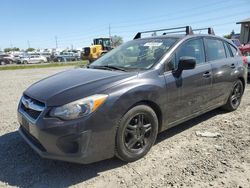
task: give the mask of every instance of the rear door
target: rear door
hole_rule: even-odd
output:
[[[38,55],[34,55],[33,58],[33,62],[35,63],[39,63],[40,61],[40,56]]]
[[[187,118],[193,114],[200,111],[205,109],[209,106],[209,102],[211,97],[210,93],[212,87],[211,66],[205,59],[204,43],[202,38],[195,38],[187,41],[180,46],[173,55],[171,60],[167,65],[169,70],[165,74],[166,84],[167,90],[166,90],[168,98],[167,111],[166,115],[168,119],[168,123],[173,123],[183,119]],[[189,70],[184,70],[180,76],[177,78],[171,69],[177,69],[178,65],[179,59],[185,56],[194,57],[196,60],[196,65],[195,69]]]
[[[235,62],[235,60],[232,56],[231,52],[228,48],[227,44],[222,40],[216,38],[206,37],[205,39],[205,43],[208,61],[210,62],[212,66],[212,70],[213,84],[211,92],[212,97],[211,104],[215,106],[225,102],[225,101],[229,95],[230,91],[231,91],[232,83],[234,80],[232,72],[236,70],[237,62]]]

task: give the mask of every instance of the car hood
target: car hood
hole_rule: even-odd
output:
[[[24,93],[26,95],[30,97],[40,101],[44,103],[48,106],[57,106],[65,104],[81,98],[89,96],[95,94],[99,94],[105,90],[111,87],[123,82],[131,79],[137,76],[138,72],[129,72],[113,71],[93,69],[87,69],[77,68],[79,69],[74,69],[62,72],[49,77],[35,83],[28,88]]]

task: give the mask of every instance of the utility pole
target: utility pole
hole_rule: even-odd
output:
[[[58,40],[56,35],[55,37],[56,49],[58,48]]]
[[[113,43],[111,35],[111,25],[109,23],[109,36],[111,43],[111,48],[113,45]]]
[[[31,41],[27,40],[28,48],[30,48],[30,42]]]
[[[111,27],[109,23],[109,38],[111,38]]]

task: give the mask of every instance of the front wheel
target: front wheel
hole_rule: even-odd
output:
[[[129,110],[121,119],[117,129],[116,138],[116,156],[122,160],[127,162],[131,162],[139,159],[146,155],[147,153],[153,145],[156,139],[158,131],[158,119],[156,114],[153,109],[148,106],[144,105],[138,105]]]
[[[232,111],[236,110],[239,106],[241,102],[241,100],[244,90],[243,84],[241,80],[238,80],[234,83],[233,88],[227,102],[222,108],[228,111]]]

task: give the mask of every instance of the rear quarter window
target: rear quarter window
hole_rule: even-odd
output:
[[[213,39],[207,38],[205,39],[206,45],[206,47],[208,59],[210,61],[218,60],[226,58],[226,54],[224,46],[222,41],[217,39]]]
[[[226,55],[228,58],[231,57],[233,57],[233,55],[230,50],[229,47],[230,49],[229,45],[229,43],[228,45],[225,41],[224,44]]]
[[[238,55],[238,51],[233,45],[229,44],[233,57],[234,56]]]

